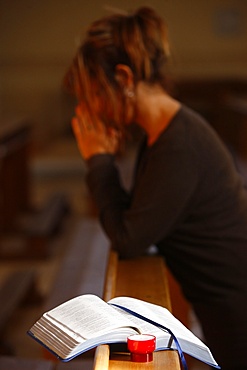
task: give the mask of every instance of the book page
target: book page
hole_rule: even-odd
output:
[[[169,328],[178,338],[189,339],[194,343],[198,345],[202,344],[201,340],[198,338],[177,319],[173,316],[169,310],[163,307],[133,298],[129,297],[117,297],[112,299],[107,303],[117,304],[123,306],[148,318],[164,326]],[[141,319],[133,318],[140,323]],[[146,326],[146,323],[142,324]]]
[[[216,366],[217,364],[212,355],[208,347],[188,329],[177,319],[172,315],[170,311],[163,307],[133,298],[129,297],[116,297],[107,302],[110,304],[116,304],[127,308],[145,317],[170,329],[177,338],[183,351],[205,362]],[[133,325],[137,325],[142,333],[155,335],[157,339],[157,348],[159,349],[164,348],[167,344],[167,333],[151,324],[147,323],[141,319],[127,313],[120,309],[120,312],[129,318],[133,323]],[[172,348],[177,349],[173,341]],[[164,336],[164,339],[162,343],[162,336]]]
[[[60,329],[63,327],[65,332],[72,331],[86,339],[107,333],[116,328],[123,326],[133,326],[133,323],[120,313],[97,296],[88,294],[74,298],[51,310],[43,315],[45,319],[50,320],[54,325],[57,321],[57,325]]]
[[[157,347],[158,345],[159,347],[162,342],[162,347],[165,348],[167,347],[170,339],[170,334],[165,332],[159,328],[145,321],[126,312],[119,308],[115,307],[116,310],[121,314],[127,318],[132,322],[132,326],[138,328],[140,333],[143,334],[150,334],[155,336],[157,341]]]

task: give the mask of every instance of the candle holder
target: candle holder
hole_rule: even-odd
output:
[[[128,350],[130,351],[131,355],[131,361],[136,362],[149,362],[153,360],[153,353],[155,349],[156,345],[156,340],[155,336],[147,334],[135,334],[128,337],[127,342]]]

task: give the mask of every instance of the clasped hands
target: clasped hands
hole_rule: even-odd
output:
[[[80,152],[83,158],[87,160],[91,157],[97,154],[115,154],[118,152],[120,144],[120,133],[115,129],[111,128],[107,128],[100,120],[97,116],[91,117],[87,109],[80,105],[78,105],[75,110],[76,115],[72,120],[72,126],[73,130],[78,146]]]

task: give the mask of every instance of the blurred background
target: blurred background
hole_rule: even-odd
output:
[[[80,157],[70,126],[70,122],[76,101],[62,89],[63,77],[88,26],[93,20],[117,9],[132,10],[143,5],[151,5],[166,19],[169,30],[172,55],[169,72],[174,83],[172,93],[176,97],[204,115],[226,143],[245,182],[247,175],[247,0],[209,0],[205,1],[191,0],[157,0],[147,1],[131,0],[93,1],[80,0],[0,0],[0,285],[0,296],[6,282],[17,270],[26,271],[31,267],[35,269],[39,296],[43,298],[34,308],[20,307],[17,298],[15,312],[10,321],[0,312],[0,327],[7,339],[8,346],[3,343],[1,352],[33,357],[40,357],[38,350],[25,336],[26,329],[43,312],[44,300],[49,294],[63,256],[69,248],[70,240],[76,222],[84,217],[95,215],[85,184],[85,165]],[[122,161],[126,171],[124,176],[128,178],[131,168],[132,152],[132,147]],[[192,317],[191,325],[195,324]]]
[[[247,4],[245,0],[209,0],[205,1],[157,0],[148,1],[128,0],[123,1],[119,0],[109,1],[95,0],[91,2],[75,0],[45,0],[41,2],[33,0],[12,0],[6,1],[0,0],[0,113],[1,123],[5,120],[23,116],[32,122],[35,142],[41,145],[69,130],[68,126],[73,110],[73,105],[69,98],[61,88],[61,82],[65,72],[70,63],[79,44],[85,30],[91,21],[100,16],[108,14],[114,8],[130,10],[142,5],[152,5],[165,19],[169,28],[172,52],[172,64],[171,71],[178,80],[238,80],[242,81],[247,78]]]

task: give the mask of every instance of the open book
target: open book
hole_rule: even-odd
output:
[[[34,324],[27,333],[43,345],[59,358],[64,361],[69,361],[80,354],[101,344],[120,343],[127,342],[127,337],[133,334],[139,333],[144,334],[153,334],[156,338],[156,350],[170,349],[177,349],[176,343],[169,332],[161,329],[152,323],[145,321],[144,317],[151,321],[168,328],[174,335],[178,341],[182,351],[214,367],[219,368],[208,347],[189,330],[165,308],[160,306],[133,298],[127,297],[116,297],[107,302],[107,303],[95,295],[87,294],[72,299],[43,314],[41,318]],[[135,313],[139,315],[144,318],[136,317]]]

